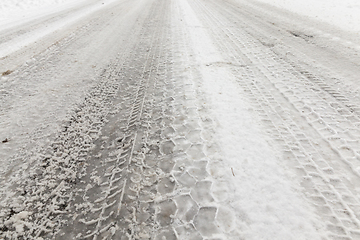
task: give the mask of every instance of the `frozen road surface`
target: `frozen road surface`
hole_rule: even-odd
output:
[[[360,240],[360,38],[357,34],[262,3],[247,0],[89,0],[76,2],[56,11],[40,14],[30,20],[2,24],[0,32],[0,239],[82,239],[231,240],[290,240]]]

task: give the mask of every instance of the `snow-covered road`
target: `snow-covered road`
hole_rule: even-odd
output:
[[[9,239],[175,239],[183,240],[213,239],[354,239],[360,239],[360,101],[358,81],[360,74],[360,43],[357,32],[351,32],[258,2],[243,0],[93,0],[75,2],[70,6],[6,28],[0,32],[0,206],[0,238]]]

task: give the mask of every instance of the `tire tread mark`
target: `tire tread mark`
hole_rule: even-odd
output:
[[[281,90],[276,87],[276,84],[266,81],[278,81],[274,76],[272,72],[265,70],[265,68],[257,69],[246,67],[245,71],[234,70],[234,74],[238,76],[244,76],[247,80],[239,82],[251,99],[256,102],[256,106],[261,112],[267,126],[271,126],[272,135],[277,136],[281,142],[285,143],[284,147],[286,151],[292,154],[297,151],[298,156],[294,156],[302,169],[307,169],[310,163],[314,172],[307,172],[307,177],[313,184],[315,192],[320,195],[320,199],[325,199],[321,194],[321,189],[319,183],[313,182],[313,178],[320,177],[321,183],[335,193],[337,199],[346,210],[350,217],[349,221],[353,222],[356,227],[360,226],[358,218],[355,214],[356,210],[352,210],[352,206],[343,199],[348,193],[353,199],[357,199],[345,186],[340,179],[336,179],[340,184],[336,186],[331,176],[325,170],[333,169],[326,162],[311,139],[298,139],[298,137],[303,135],[295,120],[285,116],[286,112],[280,103],[286,99],[291,102],[290,109],[294,109],[299,112],[298,108],[293,99]],[[243,33],[240,35],[238,30],[235,34],[233,29],[228,29],[224,23],[225,19],[219,19],[202,5],[198,1],[196,7],[207,13],[206,20],[212,22],[230,41],[225,41],[219,36],[219,32],[213,32],[217,43],[229,56],[238,66],[246,66],[249,61],[254,62],[258,62],[265,59],[259,52],[256,41],[249,41],[250,37]],[[339,223],[337,229],[342,229],[345,231],[334,231],[334,229],[328,230],[336,237],[342,235],[350,237],[355,229],[351,230],[342,224],[342,217],[335,209],[331,209],[332,213],[336,218]],[[253,76],[259,76],[259,74],[263,75],[265,81],[253,80]],[[269,57],[278,61],[286,66],[287,65],[270,53],[266,53]],[[355,206],[359,206],[359,200],[354,200]],[[248,39],[240,39],[234,36],[243,36]],[[331,202],[326,199],[327,206],[331,206]],[[307,155],[310,146],[312,155]],[[303,155],[307,161],[300,160]],[[262,62],[266,67],[270,64]],[[271,108],[271,114],[267,114]],[[279,109],[282,114],[277,113]],[[287,72],[287,76],[292,75]],[[322,136],[322,140],[327,142]],[[266,86],[262,84],[267,82]],[[325,164],[325,167],[319,167]],[[244,59],[240,58],[244,55]],[[332,148],[333,151],[337,148]],[[282,101],[279,103],[275,102]]]

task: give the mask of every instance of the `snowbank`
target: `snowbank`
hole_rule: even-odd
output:
[[[15,10],[26,10],[31,9],[37,7],[44,7],[59,4],[61,4],[65,2],[71,2],[71,0],[2,0],[0,3],[0,11]]]
[[[86,0],[0,0],[0,29],[4,30],[6,28],[26,22],[36,18],[50,14],[54,12],[60,11],[76,4]]]
[[[360,32],[360,1],[356,0],[292,0],[257,0],[257,1],[265,3],[281,8],[322,21],[336,26],[348,31]]]

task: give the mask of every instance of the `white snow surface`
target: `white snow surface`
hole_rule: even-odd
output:
[[[356,32],[360,32],[360,1],[356,0],[304,0],[300,1],[296,0],[255,0],[257,1],[272,5],[281,8],[300,14],[314,19],[322,21],[341,28],[345,30]]]
[[[360,32],[360,1],[356,0],[304,0],[300,1],[294,0],[255,0],[257,1],[272,5],[281,8],[322,21],[335,25],[346,30]],[[85,0],[2,0],[0,3],[0,26],[2,29],[10,25],[24,21],[28,21],[35,17],[61,10]]]
[[[15,1],[11,0],[2,0],[0,4],[0,7],[2,10],[7,9],[12,9],[10,10],[17,9],[26,9],[38,7],[48,6],[56,4],[62,4],[68,2],[74,2],[70,0],[19,0]]]
[[[276,154],[271,148],[257,126],[257,119],[252,118],[250,105],[241,96],[241,90],[226,69],[214,68],[207,68],[210,63],[225,62],[220,55],[216,54],[216,50],[202,25],[185,1],[181,1],[187,14],[185,20],[190,27],[193,47],[198,51],[197,55],[203,76],[205,93],[211,100],[210,107],[219,123],[217,136],[225,155],[224,169],[216,169],[219,182],[219,189],[222,182],[231,182],[236,189],[233,197],[228,199],[227,204],[233,208],[233,212],[227,212],[229,219],[239,218],[250,224],[251,228],[239,226],[246,239],[320,239],[316,224],[317,220],[312,208],[303,201],[300,190],[296,189],[297,184],[286,172],[286,167],[277,161]],[[258,0],[258,1],[288,10],[335,25],[346,30],[360,32],[360,1],[356,0]],[[0,0],[0,28],[16,25],[59,10],[64,9],[85,0]],[[54,29],[58,28],[69,22],[76,20],[80,13],[64,22],[52,24],[49,29],[36,32],[24,42],[19,41],[11,46],[5,46],[9,51],[0,48],[0,57],[20,48],[42,36]],[[25,226],[24,220],[31,214],[27,212],[22,212],[13,216],[9,221],[17,222],[17,230],[22,231]],[[88,9],[86,14],[96,9]]]
[[[57,21],[55,21],[37,28],[25,34],[19,36],[11,41],[0,45],[0,58],[6,56],[27,46],[41,38],[78,20],[85,16],[114,1],[115,0],[105,0],[101,2],[97,1],[93,1],[77,0],[73,1],[65,0],[53,0],[45,1],[39,0],[35,1],[27,0],[23,1],[19,0],[17,1],[8,1],[9,4],[0,5],[0,29],[2,30],[24,24],[29,21],[43,17],[58,12],[73,8],[85,2],[89,3],[87,6],[82,8],[75,13],[69,14],[65,17]]]
[[[70,7],[80,2],[84,2],[86,0],[2,0],[0,3],[0,25],[1,29],[7,28],[21,23],[26,22],[31,20],[51,13],[60,11]]]
[[[226,61],[218,54],[207,32],[185,1],[181,1],[185,11],[185,20],[191,32],[193,48],[197,50],[197,60],[201,66],[200,70],[204,79],[203,84],[206,96],[210,97],[210,106],[212,113],[218,121],[219,125],[217,136],[223,151],[224,166],[209,167],[214,171],[217,182],[214,187],[220,189],[235,189],[226,200],[226,205],[231,206],[232,211],[227,211],[226,215],[231,226],[235,224],[245,239],[321,239],[316,227],[316,217],[312,212],[312,208],[303,201],[301,195],[293,187],[296,183],[292,182],[285,168],[276,158],[276,154],[271,148],[258,127],[260,123],[251,113],[250,104],[240,96],[242,91],[229,71],[225,68],[217,67],[213,68],[208,66]],[[242,223],[234,221],[235,218],[251,225],[251,229]],[[219,199],[224,199],[223,192],[217,197]],[[225,181],[228,184],[222,185]]]

